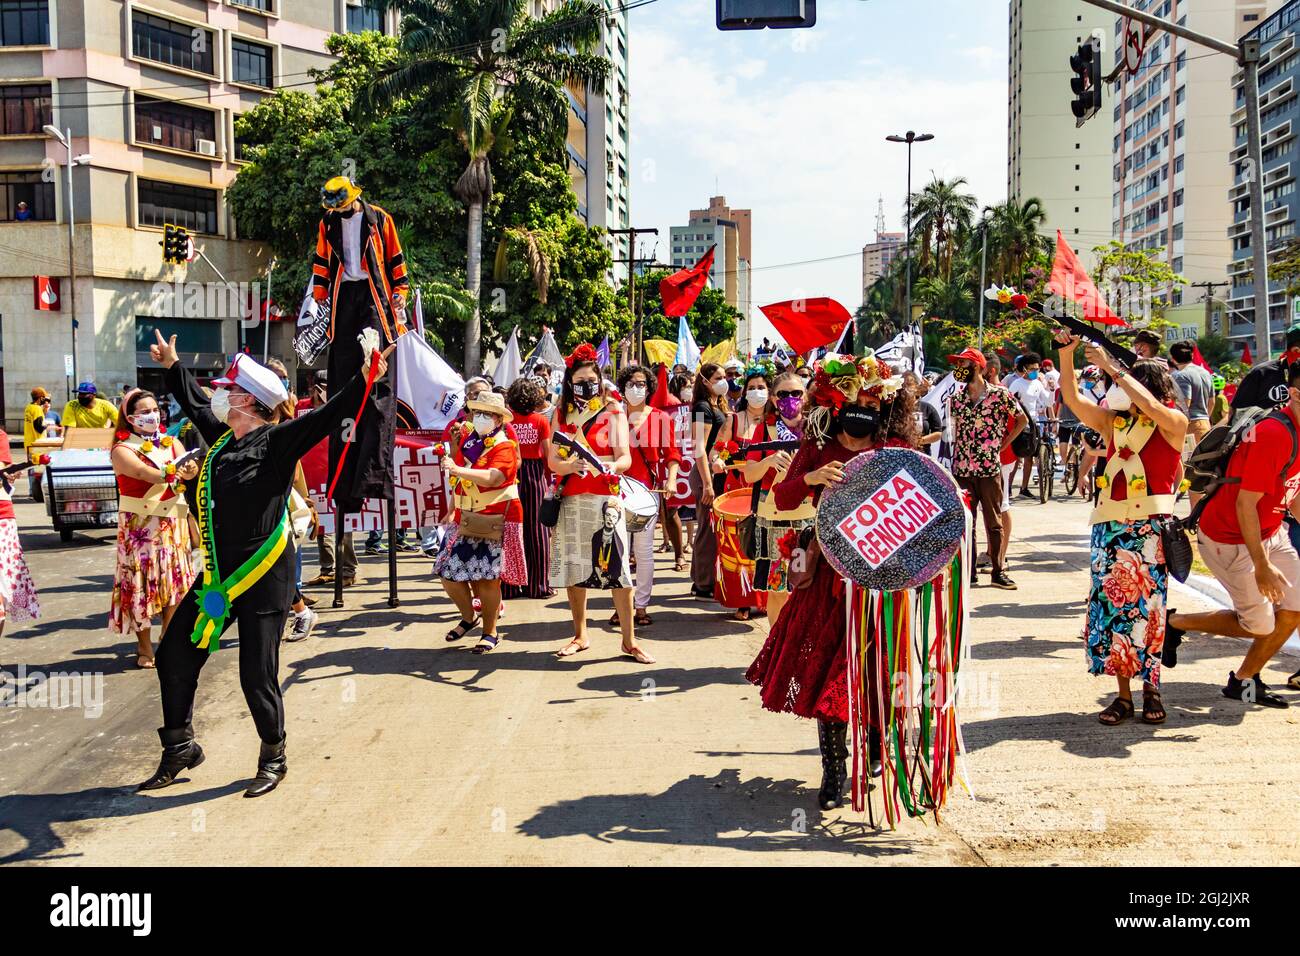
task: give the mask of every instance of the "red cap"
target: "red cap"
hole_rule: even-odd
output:
[[[967,360],[971,362],[981,369],[985,368],[987,364],[986,358],[983,353],[973,347],[968,347],[960,353],[953,355],[948,355],[947,358],[950,364],[957,360]]]

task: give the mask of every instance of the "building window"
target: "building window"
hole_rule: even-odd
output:
[[[133,50],[135,56],[167,65],[215,76],[213,66],[213,31],[173,21],[134,9],[132,22]]]
[[[383,32],[383,12],[367,2],[355,5],[349,4],[346,11],[346,33],[358,33],[368,31]]]
[[[157,146],[192,152],[207,152],[199,148],[198,141],[203,140],[213,143],[211,155],[215,155],[216,127],[216,115],[209,111],[137,95],[135,102],[135,139],[137,144]]]
[[[52,123],[51,84],[25,84],[21,85],[0,85],[0,136],[42,134],[44,125]]]
[[[48,0],[0,0],[0,46],[41,46],[50,45]]]
[[[138,225],[160,227],[168,223],[181,226],[198,233],[217,235],[217,192],[211,189],[140,179],[138,183]]]
[[[44,182],[40,171],[25,172],[0,172],[0,222],[20,221],[18,215],[18,203],[26,203],[28,218],[33,221],[54,221],[55,215],[54,182]]]
[[[266,13],[275,13],[275,7],[274,0],[229,0],[232,5],[243,7]]]
[[[272,66],[273,58],[273,48],[236,37],[231,38],[231,58],[232,82],[267,88],[272,88],[274,80]]]
[[[165,338],[175,335],[184,343],[187,352],[222,353],[222,322],[211,319],[178,318],[136,315],[135,335],[137,352],[148,354],[151,345],[156,341],[155,330],[162,333]]]

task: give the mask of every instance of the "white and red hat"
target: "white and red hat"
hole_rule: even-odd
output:
[[[265,407],[272,408],[288,399],[288,394],[278,374],[255,361],[248,354],[240,353],[235,356],[234,360],[223,376],[212,381],[213,386],[220,387],[237,386],[250,394]]]

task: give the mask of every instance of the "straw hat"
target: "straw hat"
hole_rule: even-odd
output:
[[[480,411],[500,416],[505,424],[512,421],[514,416],[507,407],[503,396],[498,393],[486,390],[475,399],[466,403],[466,408],[472,411]]]

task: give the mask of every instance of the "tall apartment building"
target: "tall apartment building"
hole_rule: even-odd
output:
[[[567,150],[571,183],[577,197],[579,217],[588,225],[614,229],[628,228],[630,221],[630,141],[628,59],[628,11],[613,0],[603,0],[607,15],[602,24],[601,54],[610,60],[612,70],[604,91],[599,93],[570,84],[566,88],[570,105]],[[610,236],[610,246],[615,260],[631,258],[629,236]],[[562,0],[531,0],[531,13],[539,17],[559,7]],[[615,264],[614,276],[626,275],[626,266]]]
[[[1112,218],[1106,205],[1111,193],[1112,136],[1104,121],[1113,100],[1109,89],[1104,94],[1102,114],[1077,129],[1070,107],[1071,97],[1069,58],[1076,53],[1078,46],[1096,34],[1105,38],[1108,50],[1112,16],[1079,0],[1009,0],[1009,71],[1007,196],[1015,202],[1037,197],[1044,205],[1048,218],[1043,231],[1053,238],[1058,228],[1086,264],[1091,261],[1090,250],[1110,239]]]
[[[862,250],[862,277],[863,299],[867,299],[871,286],[889,271],[892,264],[905,249],[906,232],[884,232],[878,228],[874,241],[865,245]]]
[[[20,420],[30,387],[43,384],[60,404],[66,390],[65,356],[72,354],[75,317],[77,379],[94,379],[104,393],[116,393],[123,384],[152,383],[156,374],[146,352],[155,328],[177,336],[187,361],[201,368],[218,368],[238,347],[244,303],[234,296],[196,301],[185,293],[158,300],[156,283],[214,283],[218,276],[201,260],[179,268],[162,265],[160,244],[164,222],[188,227],[215,266],[233,283],[264,280],[267,264],[263,247],[240,239],[224,193],[242,165],[233,120],[277,87],[309,85],[308,70],[329,65],[324,41],[333,32],[396,28],[395,16],[345,0],[0,0],[0,289],[0,335],[9,361],[3,384],[4,418],[11,425]],[[37,274],[62,278],[63,311],[38,311],[33,304],[33,279]],[[70,205],[75,207],[76,316],[69,312],[67,222]],[[42,129],[46,124],[71,132],[73,154],[90,158],[74,167],[72,198],[66,192],[67,149]],[[288,350],[289,323],[274,323],[269,347],[282,354]],[[19,218],[18,203],[25,202],[29,218]]]
[[[1135,75],[1122,74],[1112,113],[1113,153],[1112,234],[1131,249],[1163,248],[1169,265],[1192,282],[1225,280],[1233,254],[1229,230],[1235,218],[1227,195],[1234,184],[1233,164],[1224,160],[1234,147],[1233,120],[1237,107],[1233,91],[1234,61],[1163,32],[1152,39]],[[1281,0],[1137,0],[1136,6],[1200,32],[1231,41],[1257,26]],[[1111,51],[1106,63],[1118,63],[1123,54],[1124,19],[1112,18],[1110,31]],[[1180,305],[1187,291],[1174,291],[1171,302]]]
[[[1300,0],[1292,0],[1249,33],[1260,38],[1262,51],[1259,80],[1263,156],[1264,218],[1269,253],[1295,238],[1300,201],[1296,186],[1297,165],[1300,161],[1300,41]],[[1244,346],[1248,341],[1254,351],[1254,285],[1250,274],[1253,266],[1252,219],[1247,162],[1244,75],[1239,69],[1234,76],[1236,110],[1232,117],[1235,138],[1230,160],[1234,174],[1229,195],[1234,216],[1228,232],[1232,247],[1227,321],[1220,332]],[[1269,312],[1274,350],[1283,348],[1282,332],[1293,320],[1293,307],[1282,286],[1274,283],[1269,288]]]
[[[670,242],[672,266],[679,269],[692,267],[711,245],[717,246],[709,281],[710,287],[723,291],[725,301],[740,311],[741,319],[737,332],[737,340],[743,351],[748,349],[752,325],[752,209],[731,209],[723,196],[711,197],[707,209],[690,210],[688,225],[672,227]]]

